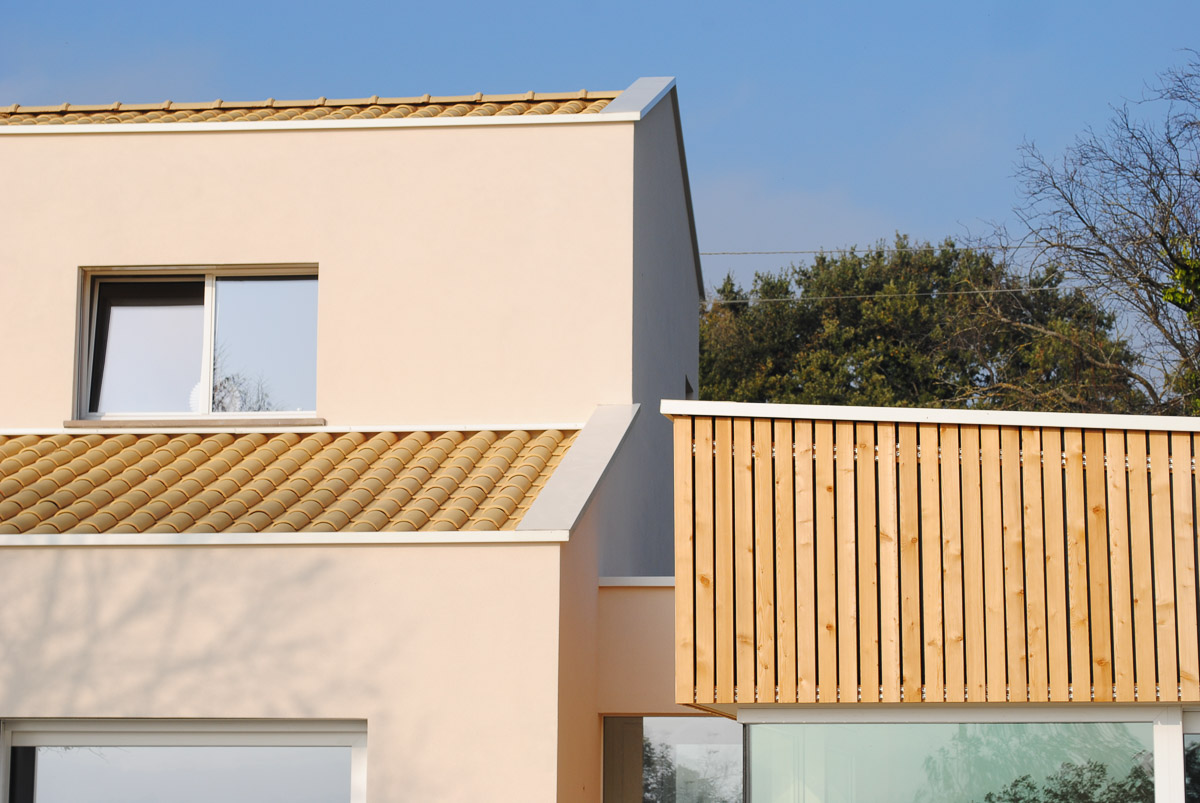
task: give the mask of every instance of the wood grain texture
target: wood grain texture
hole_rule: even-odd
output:
[[[1136,682],[1133,634],[1132,585],[1130,567],[1128,511],[1129,491],[1125,444],[1125,431],[1109,430],[1105,432],[1105,474],[1107,486],[1109,541],[1109,569],[1112,593],[1113,647],[1113,681],[1115,689],[1115,701],[1132,702],[1136,700],[1135,686]]]
[[[1164,432],[1149,432],[1148,436],[1149,446],[1150,500],[1152,515],[1152,559],[1155,605],[1155,628],[1157,649],[1158,691],[1160,701],[1173,702],[1178,699],[1178,672],[1175,604],[1175,590],[1171,498],[1171,481],[1169,465],[1169,434]]]
[[[855,428],[857,463],[858,601],[860,697],[861,702],[877,702],[879,698],[879,615],[877,569],[878,533],[876,515],[876,472],[875,425],[871,423],[858,423]]]
[[[1111,639],[1111,600],[1108,547],[1109,540],[1107,507],[1104,433],[1100,430],[1091,429],[1084,432],[1084,443],[1087,501],[1087,544],[1089,573],[1090,623],[1092,660],[1093,700],[1100,702],[1110,702],[1113,696],[1112,650]]]
[[[878,449],[877,477],[878,501],[877,517],[879,534],[878,542],[880,614],[880,670],[881,698],[883,702],[901,702],[900,616],[897,460],[897,426],[890,422],[880,423],[877,431]]]
[[[939,460],[939,434],[937,424],[920,424],[918,430],[920,442],[921,531],[922,607],[925,702],[945,701],[943,598],[943,581],[941,521],[942,513]]]
[[[734,539],[735,543],[734,564],[735,630],[736,651],[735,656],[736,698],[739,703],[754,702],[756,654],[755,650],[754,533],[754,513],[752,439],[752,423],[750,419],[734,418],[733,423],[734,461],[733,465],[734,499]]]
[[[1066,557],[1069,615],[1069,627],[1072,700],[1089,701],[1091,697],[1091,665],[1088,594],[1087,539],[1087,514],[1083,460],[1083,437],[1080,429],[1065,429],[1063,433],[1065,470],[1064,499],[1066,510]]]
[[[759,702],[772,703],[776,701],[775,643],[776,639],[775,584],[775,559],[774,466],[771,419],[753,419],[754,454],[754,509],[755,523],[754,536],[756,665],[755,678],[755,699]]]
[[[694,532],[695,656],[695,673],[696,703],[710,703],[714,701],[715,683],[715,651],[714,541],[713,502],[714,498],[713,419],[709,417],[696,417],[693,424],[693,435],[695,447],[694,477],[693,481],[695,522]]]
[[[1002,504],[1002,483],[1000,461],[1000,432],[998,427],[985,426],[980,428],[981,483],[983,514],[984,599],[985,609],[987,694],[988,702],[1004,702],[1007,698],[1007,669],[1005,615],[1004,540]]]
[[[816,590],[818,675],[818,702],[837,702],[838,665],[838,635],[836,574],[835,481],[834,430],[833,421],[814,421],[815,454],[816,546]]]
[[[1020,431],[1014,427],[1001,427],[1001,495],[1003,543],[1003,566],[1005,593],[1007,676],[1009,702],[1024,702],[1028,700],[1028,693],[1025,610],[1026,604],[1024,578],[1024,515],[1022,507],[1022,477],[1020,455]]]
[[[675,547],[676,589],[691,589],[693,585],[693,514],[692,479],[693,466],[692,419],[680,416],[673,421],[674,438],[673,457],[675,497]],[[694,667],[695,652],[694,647],[693,594],[685,592],[675,594],[675,697],[678,704],[693,704],[695,696]]]
[[[904,702],[921,702],[923,681],[921,661],[923,648],[921,610],[920,515],[919,495],[918,430],[917,424],[901,423],[898,427],[899,455],[899,540],[900,574],[901,652],[901,681]]]
[[[814,495],[813,426],[811,421],[796,421],[794,425],[795,449],[796,540],[797,636],[797,702],[814,703],[817,698],[817,615],[816,604]]]
[[[776,666],[778,691],[777,696],[780,703],[796,703],[797,679],[796,648],[796,618],[795,499],[795,478],[793,433],[791,420],[775,420],[774,425],[775,565]]]
[[[1184,701],[1196,701],[1200,696],[1200,656],[1197,651],[1197,611],[1195,577],[1195,536],[1193,507],[1192,438],[1191,434],[1175,432],[1171,437],[1172,467],[1172,506],[1174,521],[1175,588],[1180,699]]]
[[[986,640],[982,508],[980,450],[980,431],[978,426],[962,426],[959,431],[961,454],[962,514],[962,544],[964,583],[964,625],[967,701],[981,703],[987,700]]]
[[[1125,444],[1127,465],[1127,480],[1130,532],[1130,562],[1135,650],[1135,681],[1137,700],[1143,702],[1157,700],[1156,637],[1153,585],[1153,552],[1151,532],[1151,510],[1149,484],[1147,432],[1126,432]]]
[[[1066,562],[1066,513],[1064,497],[1065,474],[1062,430],[1046,428],[1042,430],[1044,527],[1047,622],[1047,659],[1050,683],[1050,700],[1054,702],[1067,702],[1071,700],[1070,685],[1069,637],[1070,619]]]
[[[734,622],[735,603],[734,596],[734,533],[733,428],[732,419],[723,416],[714,421],[715,545],[715,595],[716,703],[730,703],[734,702],[736,645]]]
[[[835,426],[836,450],[836,509],[838,600],[838,633],[839,701],[844,702],[857,702],[858,676],[857,587],[858,562],[857,549],[855,451],[854,427],[852,422],[840,421]]]
[[[1041,429],[1029,427],[1021,430],[1022,469],[1022,510],[1025,552],[1026,617],[1029,699],[1033,702],[1046,702],[1049,698],[1049,674],[1046,635],[1045,552],[1042,493],[1043,489]]]

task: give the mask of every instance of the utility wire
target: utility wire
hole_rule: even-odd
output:
[[[962,290],[862,294],[848,295],[816,296],[802,295],[790,297],[775,298],[719,299],[706,299],[700,302],[701,306],[718,305],[749,304],[786,302],[795,303],[814,303],[847,300],[863,300],[881,298],[906,298],[944,296],[988,295],[1045,291],[1055,291],[1063,288],[1052,286],[1022,286],[1024,287]]]
[[[860,251],[858,246],[848,246],[843,248],[798,250],[746,251],[721,251],[699,252],[699,256],[746,256],[769,255],[802,255],[843,254],[852,251],[863,256],[878,253],[892,254],[897,253],[926,253],[950,250],[940,246],[923,246],[900,248],[866,248]],[[954,250],[995,251],[1007,251],[1011,250],[1045,248],[1045,246],[1033,244],[1017,244],[1008,246],[964,246],[960,249],[955,245]]]

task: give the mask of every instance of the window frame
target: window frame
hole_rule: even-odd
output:
[[[282,747],[302,747],[317,746],[350,748],[350,803],[366,803],[367,761],[367,720],[269,720],[155,719],[133,720],[81,719],[16,719],[0,721],[0,800],[10,801],[10,774],[12,747],[65,746],[96,746],[159,747],[163,746]]]
[[[81,268],[77,352],[74,401],[75,420],[88,422],[173,421],[244,419],[249,421],[289,419],[308,420],[315,416],[316,410],[213,412],[212,407],[213,359],[216,311],[216,278],[294,278],[319,277],[316,264],[291,265],[194,265]],[[200,381],[207,389],[204,409],[199,411],[113,412],[90,412],[99,310],[99,284],[113,282],[180,282],[203,281],[202,369]]]

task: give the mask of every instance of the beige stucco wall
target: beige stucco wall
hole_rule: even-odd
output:
[[[52,427],[72,416],[80,267],[92,266],[317,264],[320,278],[317,412],[332,425],[583,422],[595,404],[631,401],[633,123],[246,132],[29,134],[0,135],[0,214],[6,246],[0,250],[0,297],[11,300],[0,324],[0,427]]]
[[[597,626],[598,677],[597,706],[602,715],[663,716],[696,714],[695,710],[674,703],[674,587],[606,586],[599,590]]]
[[[558,690],[558,544],[518,546],[257,547],[5,549],[0,557],[0,712],[6,717],[161,717],[366,719],[368,730],[368,800],[373,801],[549,801],[555,799]]]

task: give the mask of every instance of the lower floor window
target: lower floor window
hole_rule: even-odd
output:
[[[742,727],[735,721],[712,717],[610,717],[605,719],[604,746],[604,803],[736,803],[743,799],[743,744]]]
[[[360,723],[298,722],[210,722],[162,721],[132,722],[74,721],[66,723],[31,720],[5,724],[5,740],[10,742],[8,767],[9,803],[86,803],[90,801],[121,801],[125,803],[195,803],[284,800],[294,803],[361,803],[365,798],[365,730]]]
[[[1154,803],[1153,725],[1148,722],[1076,722],[1054,723],[753,724],[748,727],[749,780],[750,800],[795,803],[908,803],[918,801],[972,801],[982,803]]]

